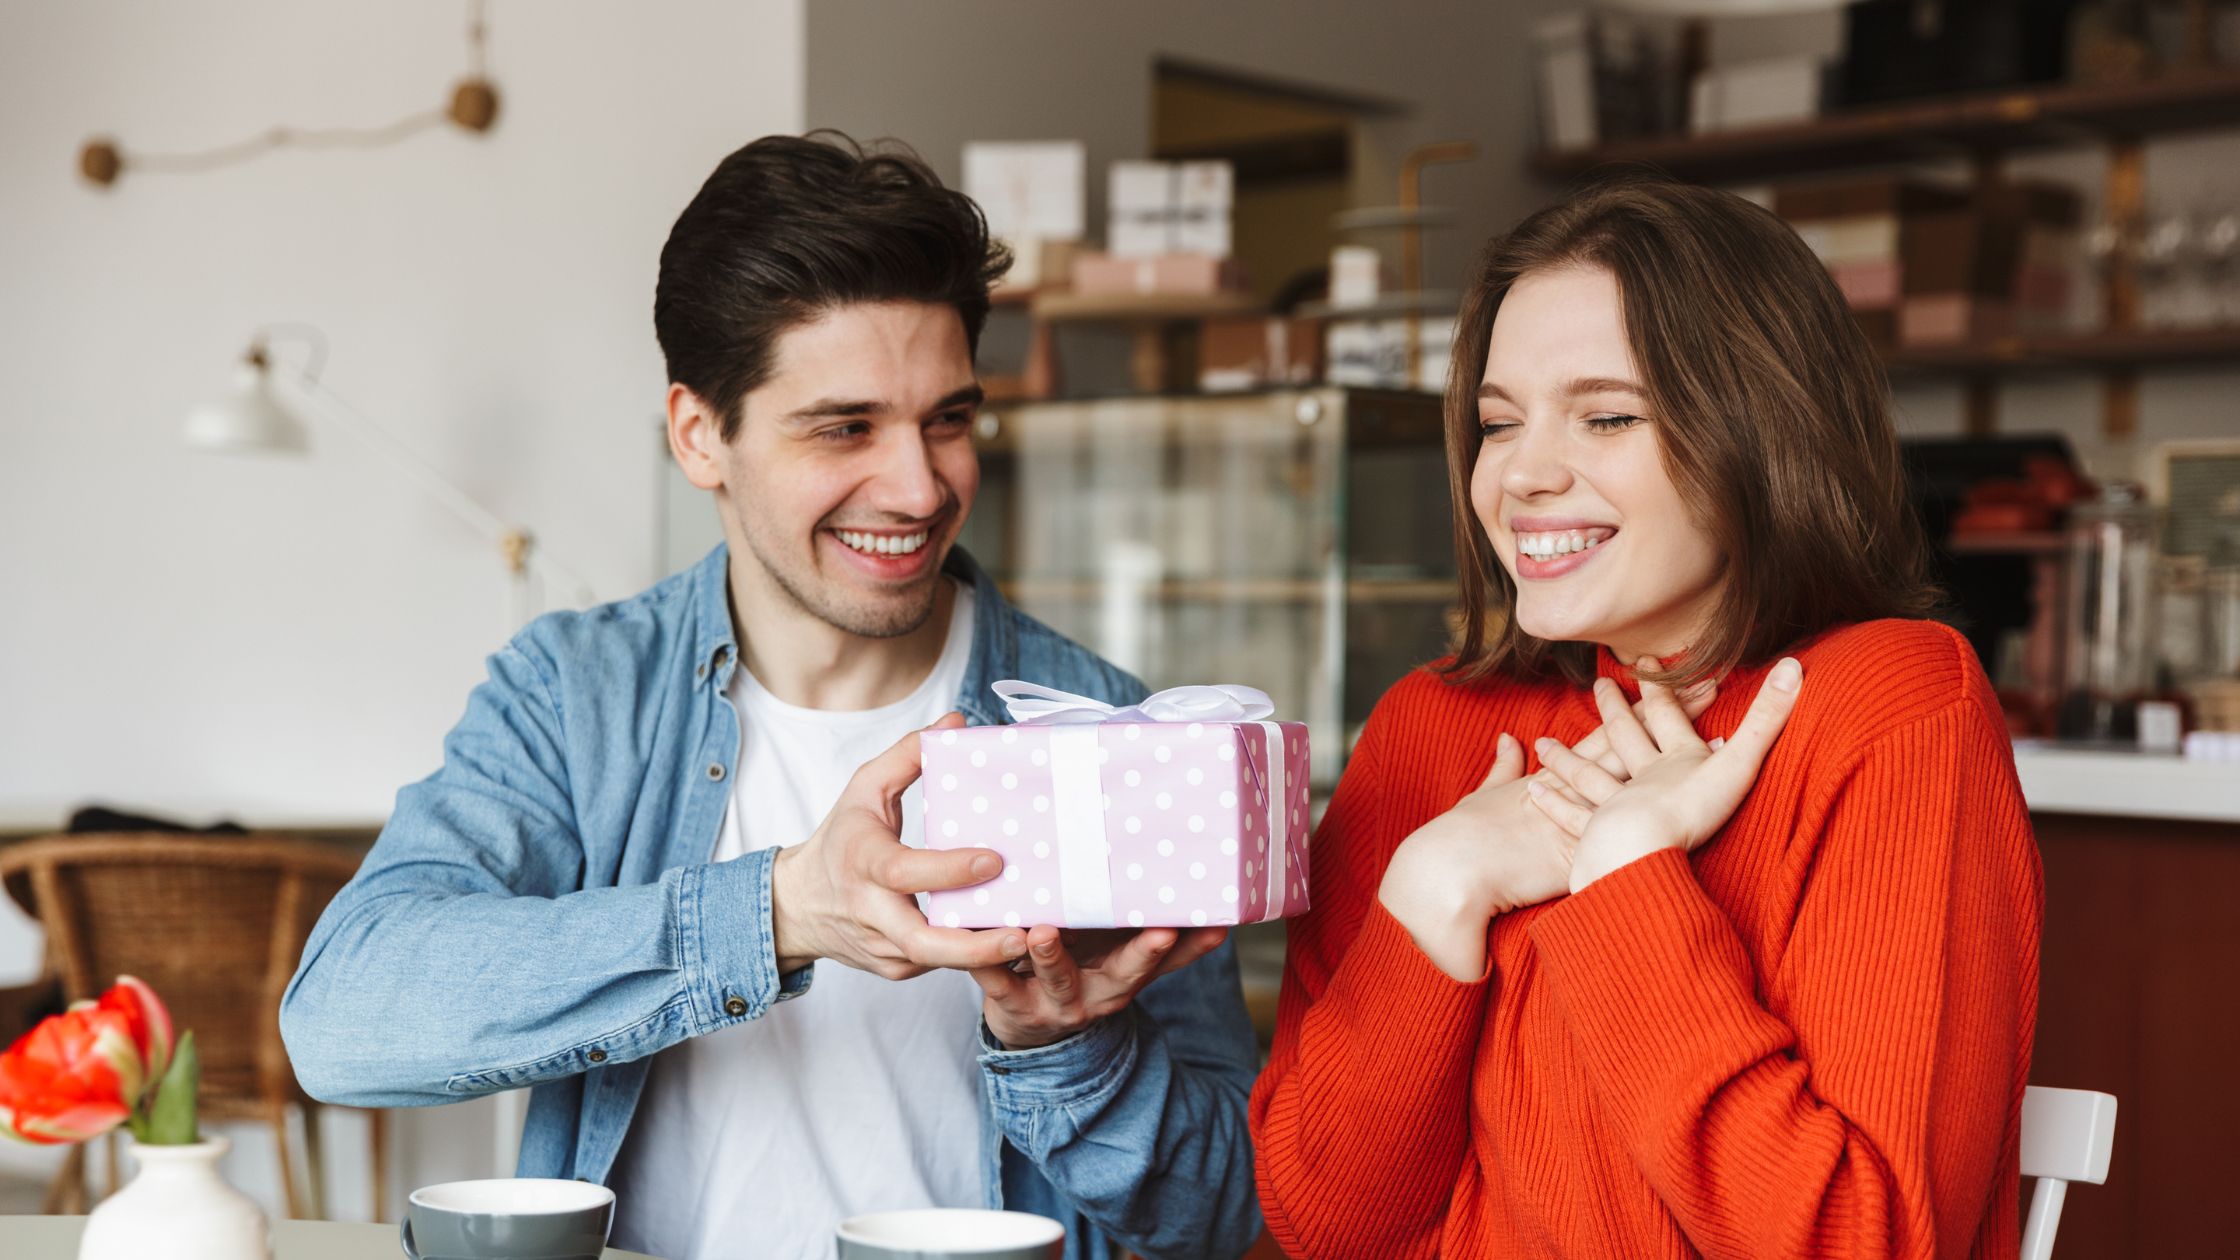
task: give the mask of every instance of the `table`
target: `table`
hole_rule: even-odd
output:
[[[397,1225],[290,1220],[272,1221],[274,1260],[397,1260],[402,1256]],[[0,1216],[0,1255],[13,1260],[74,1260],[85,1217]],[[639,1254],[610,1248],[604,1254],[604,1260],[652,1260]]]

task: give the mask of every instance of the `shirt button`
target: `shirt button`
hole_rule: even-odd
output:
[[[601,1063],[605,1062],[608,1056],[604,1050],[595,1048],[589,1051],[587,1055],[588,1060],[593,1063]]]
[[[727,771],[721,763],[710,763],[706,771],[708,779],[712,782],[720,782],[725,778]]]
[[[745,1015],[748,1009],[747,1004],[744,1000],[736,996],[728,996],[723,1007],[730,1016],[737,1017]]]

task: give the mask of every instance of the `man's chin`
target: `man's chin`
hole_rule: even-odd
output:
[[[865,638],[883,639],[907,636],[922,628],[932,617],[936,604],[930,589],[920,598],[906,603],[894,600],[857,602],[851,601],[849,605],[821,611],[823,619],[846,632]]]
[[[946,577],[937,567],[919,579],[902,586],[887,584],[872,586],[855,582],[831,582],[813,600],[803,601],[819,618],[846,632],[860,637],[882,639],[906,636],[922,629],[936,610],[939,585]]]

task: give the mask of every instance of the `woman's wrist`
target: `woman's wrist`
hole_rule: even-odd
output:
[[[1599,829],[1590,824],[1574,853],[1569,890],[1575,895],[1599,879],[1638,860],[1667,848],[1681,847],[1671,841],[1630,828],[1622,829],[1614,827]]]
[[[1408,862],[1405,845],[1388,868],[1378,894],[1379,903],[1407,931],[1421,953],[1443,972],[1459,982],[1472,983],[1484,974],[1484,944],[1487,924],[1498,910],[1473,894],[1448,872],[1417,869],[1418,863]]]

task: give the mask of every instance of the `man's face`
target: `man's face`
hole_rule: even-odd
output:
[[[970,433],[981,396],[961,319],[950,305],[893,302],[846,305],[779,334],[768,379],[745,397],[736,436],[723,443],[711,423],[697,442],[712,470],[737,575],[786,597],[803,610],[848,633],[877,639],[904,635],[922,627],[933,612],[943,562],[963,525],[979,484],[979,468]]]

